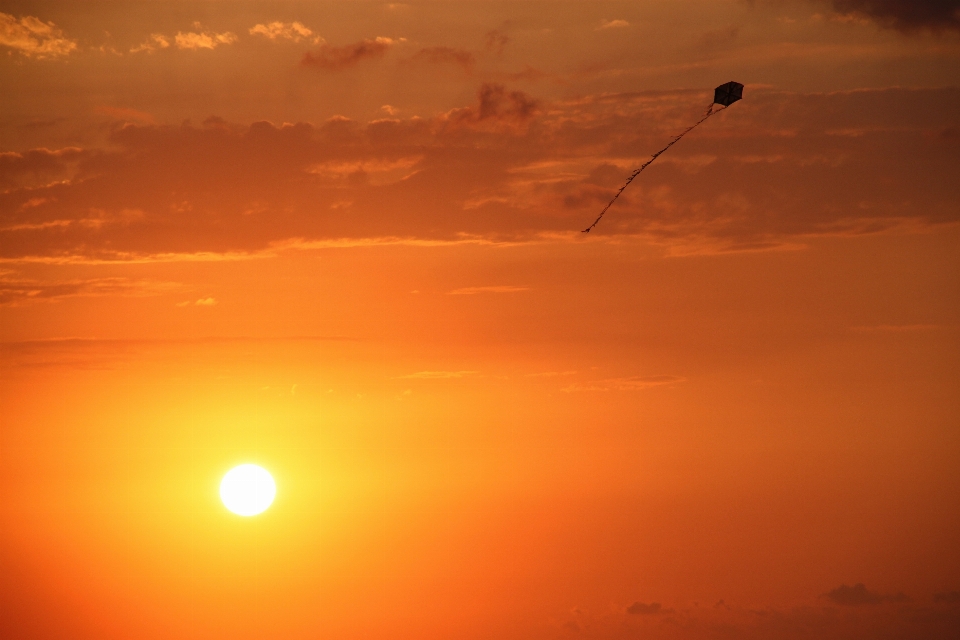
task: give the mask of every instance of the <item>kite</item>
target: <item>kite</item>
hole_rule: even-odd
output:
[[[631,174],[600,213],[594,222],[581,232],[588,233],[593,229],[626,188],[643,170],[684,136],[702,123],[715,113],[721,111],[742,98],[743,87],[741,83],[732,81],[716,87],[713,101],[701,119],[676,136],[663,148],[655,153],[643,164]],[[715,110],[715,105],[721,105]]]

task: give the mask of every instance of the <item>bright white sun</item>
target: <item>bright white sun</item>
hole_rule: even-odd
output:
[[[244,464],[231,469],[223,478],[220,485],[220,497],[226,508],[237,515],[246,516],[251,516],[259,514],[266,510],[273,502],[276,492],[276,485],[271,475],[262,467],[252,464]]]

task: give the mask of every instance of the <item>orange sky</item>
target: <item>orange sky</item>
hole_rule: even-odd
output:
[[[955,0],[694,0],[651,2],[60,2],[4,0],[0,6],[0,635],[6,638],[147,639],[479,639],[938,638],[960,636],[960,6]],[[277,500],[267,512],[247,520],[228,513],[216,494],[221,475],[242,461],[262,464],[277,478]],[[745,98],[702,124],[634,181],[592,234],[581,234],[628,174],[703,113],[717,84],[743,81]]]

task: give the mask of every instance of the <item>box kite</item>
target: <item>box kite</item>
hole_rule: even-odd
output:
[[[607,211],[614,203],[629,184],[648,166],[659,156],[676,143],[684,136],[702,123],[712,115],[728,107],[735,102],[742,99],[743,87],[741,83],[732,81],[716,87],[713,101],[701,119],[676,136],[663,148],[655,153],[642,165],[631,174],[592,224],[582,231],[587,234],[596,226]],[[714,107],[720,105],[719,109]]]

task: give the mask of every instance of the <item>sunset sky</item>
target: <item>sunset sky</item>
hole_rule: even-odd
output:
[[[17,639],[136,640],[427,640],[960,638],[960,2],[956,0],[637,0],[630,2],[449,1],[394,3],[347,1],[0,0],[0,637]],[[219,501],[218,484],[229,468],[260,464],[276,479],[276,501],[261,516],[235,516]],[[706,111],[717,84],[742,81],[745,98],[708,119],[635,179],[593,232],[582,233],[633,170]]]

